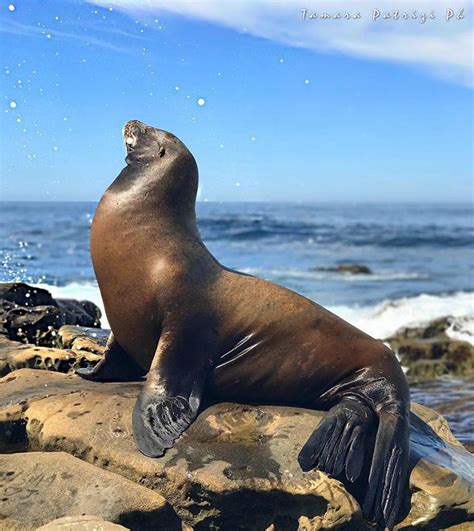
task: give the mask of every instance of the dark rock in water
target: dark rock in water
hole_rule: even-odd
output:
[[[314,268],[315,271],[334,272],[340,273],[361,274],[373,274],[372,270],[368,267],[364,265],[352,263],[344,263],[338,265],[334,267],[318,267]]]
[[[385,340],[398,354],[402,365],[408,368],[408,376],[418,378],[435,378],[446,374],[468,376],[474,376],[474,347],[468,342],[451,338],[445,332],[451,325],[454,318],[446,317],[437,319],[423,326],[404,328],[400,329],[397,333]]]
[[[131,412],[141,387],[141,383],[120,383],[102,384],[52,372],[24,369],[13,372],[0,380],[0,445],[8,452],[12,432],[32,449],[51,452],[64,451],[163,495],[187,524],[199,529],[276,529],[315,531],[319,529],[373,529],[363,520],[357,498],[362,485],[354,485],[350,492],[342,483],[316,470],[303,474],[297,463],[298,451],[326,413],[295,408],[220,404],[206,409],[168,452],[160,459],[149,459],[137,451],[132,435]],[[411,424],[411,476],[412,506],[409,516],[396,528],[403,529],[442,529],[470,521],[474,512],[474,459],[453,436],[445,420],[432,410],[413,404]],[[75,478],[68,485],[74,489],[79,480]]]
[[[155,529],[177,531],[181,529],[181,521],[163,497],[156,492],[136,484],[119,475],[98,468],[63,452],[30,452],[0,456],[0,528],[5,529],[35,529],[59,517],[92,513],[101,517],[101,519],[122,524],[128,529],[139,530]]]
[[[50,293],[46,290],[21,283],[2,283],[0,287],[0,334],[6,335],[13,340],[45,346],[54,346],[56,330],[65,324],[93,327],[100,327],[100,309],[90,301],[78,301],[70,299],[53,299]]]

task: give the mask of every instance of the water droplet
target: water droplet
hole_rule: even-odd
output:
[[[279,60],[280,63],[283,63],[284,61],[283,57],[282,59],[281,57]]]
[[[11,4],[8,7],[8,8],[10,12],[14,12],[16,8],[15,5]]]
[[[46,37],[49,39],[51,39],[51,34],[46,34]]]
[[[254,137],[253,135],[251,138],[252,141],[255,141],[256,139],[255,135]]]
[[[236,182],[235,185],[236,187],[240,187],[240,182]]]
[[[309,84],[310,82],[307,78],[304,82],[305,84]]]
[[[53,149],[54,151],[58,151],[59,147],[58,149],[58,146],[54,146]]]
[[[175,86],[175,90],[178,91],[180,90],[180,87],[179,86]]]
[[[200,106],[204,106],[206,102],[204,98],[201,97],[197,99],[197,104]]]
[[[10,103],[10,107],[13,109],[14,109],[18,106],[17,105],[16,101],[12,100]]]

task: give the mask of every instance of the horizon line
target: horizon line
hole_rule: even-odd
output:
[[[234,200],[230,199],[216,200],[196,200],[196,204],[237,203],[277,204],[299,204],[306,205],[326,203],[332,203],[387,204],[455,204],[474,205],[474,198],[468,199],[430,199],[426,200],[418,199],[332,199],[297,200],[299,199],[285,200],[257,199],[242,199]],[[86,199],[82,200],[66,199],[0,199],[0,203],[98,203],[101,199]]]

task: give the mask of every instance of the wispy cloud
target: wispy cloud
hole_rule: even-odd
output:
[[[107,49],[122,54],[131,54],[130,46],[120,46],[98,37],[87,33],[81,33],[65,31],[54,28],[49,28],[41,26],[21,23],[13,20],[7,20],[3,19],[0,28],[0,32],[22,36],[36,38],[45,38],[48,34],[52,38],[64,41],[78,41],[89,45]],[[102,33],[116,33],[123,37],[124,32],[117,32],[110,29],[101,30]],[[134,35],[124,34],[129,38],[141,38]]]
[[[396,2],[385,0],[371,2],[322,0],[316,2],[296,0],[276,1],[272,0],[244,1],[200,0],[86,0],[90,3],[118,9],[136,18],[143,18],[169,13],[225,26],[234,30],[288,45],[326,53],[339,53],[358,57],[392,61],[419,66],[435,75],[466,86],[473,86],[473,44],[474,38],[472,4],[468,1],[454,0],[445,3],[438,0],[400,0]],[[325,12],[333,15],[338,12],[354,14],[358,12],[362,15],[359,20],[331,19],[307,19],[314,10],[319,14]],[[382,19],[386,12],[392,13],[396,8],[400,13],[400,19]],[[411,16],[415,9],[418,15],[416,20],[405,20],[401,17],[405,11]],[[434,11],[436,18],[422,22],[422,12],[429,16]],[[446,20],[447,9],[452,9],[454,14],[450,21]],[[458,20],[456,16],[460,9],[464,9],[464,19]],[[380,10],[380,15],[374,22],[373,9]],[[308,8],[307,18],[303,21],[302,10]]]

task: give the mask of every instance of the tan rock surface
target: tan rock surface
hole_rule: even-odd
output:
[[[56,348],[41,347],[31,344],[25,344],[2,337],[0,340],[0,375],[4,375],[17,369],[28,368],[41,369],[60,372],[71,372],[80,367],[87,367],[99,361],[101,356],[86,349],[79,349],[70,351]]]
[[[31,447],[51,451],[65,451],[162,493],[187,522],[199,529],[213,525],[220,529],[265,529],[273,524],[276,529],[334,529],[347,525],[352,529],[365,529],[357,502],[339,482],[316,471],[307,474],[301,473],[296,458],[299,450],[324,413],[281,407],[256,407],[233,404],[220,404],[207,409],[164,457],[155,460],[145,457],[136,450],[131,433],[131,411],[141,384],[99,384],[60,374],[54,374],[45,392],[45,379],[32,374],[48,373],[23,369],[0,380],[0,410],[17,407],[17,418],[27,418],[26,430]],[[401,527],[418,526],[417,522],[447,526],[463,522],[473,513],[473,458],[453,437],[444,419],[429,409],[414,405],[413,411],[427,422],[413,417],[411,438],[413,469],[411,477],[413,496],[412,511]],[[19,404],[19,397],[24,397],[24,404]]]
[[[39,527],[36,531],[116,531],[125,530],[129,529],[120,525],[105,521],[99,517],[88,515],[82,516],[69,516],[57,519],[43,526]]]
[[[110,330],[69,325],[64,325],[58,330],[56,340],[58,348],[72,349],[76,348],[86,350],[97,353],[102,354],[104,350]]]
[[[167,530],[180,529],[181,525],[179,519],[166,501],[158,493],[135,484],[118,475],[100,469],[62,452],[48,453],[30,452],[0,456],[0,520],[8,520],[29,529],[34,529],[49,522],[53,519],[65,516],[83,515],[90,513],[98,515],[104,520],[119,523],[134,530],[143,529],[162,529]]]

